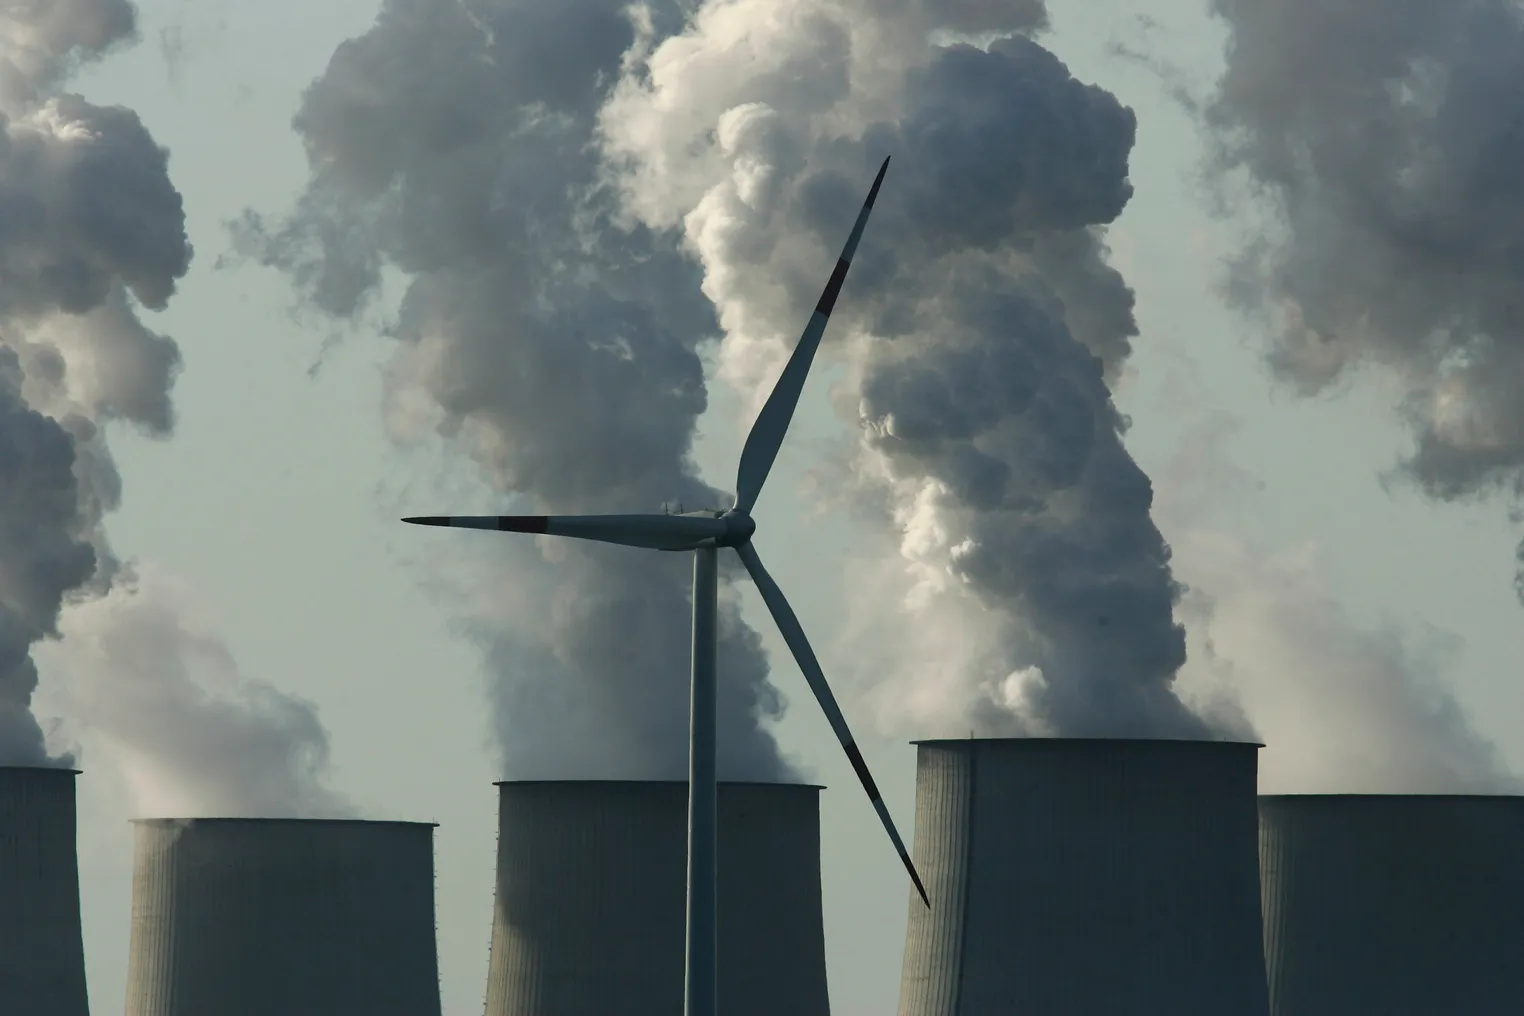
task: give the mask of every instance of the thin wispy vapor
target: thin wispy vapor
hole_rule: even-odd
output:
[[[1497,746],[1478,732],[1445,679],[1456,663],[1454,637],[1393,622],[1368,626],[1355,619],[1325,585],[1317,547],[1311,545],[1271,554],[1225,532],[1195,531],[1176,539],[1177,568],[1193,589],[1182,610],[1192,635],[1194,661],[1182,684],[1205,693],[1229,689],[1267,746],[1261,753],[1260,786],[1264,793],[1521,793],[1524,783],[1510,772]]]
[[[67,609],[61,627],[64,642],[50,654],[61,681],[49,699],[85,728],[89,746],[105,754],[124,780],[137,816],[348,817],[356,812],[344,798],[326,788],[330,743],[314,706],[265,682],[244,678],[225,643],[198,610],[191,589],[156,570],[131,568],[119,575],[108,595]]]
[[[1174,545],[1176,571],[1189,588],[1180,606],[1190,637],[1190,659],[1179,686],[1200,712],[1229,727],[1235,716],[1247,717],[1265,747],[1260,754],[1260,787],[1266,793],[1517,793],[1524,785],[1508,768],[1497,746],[1478,730],[1451,684],[1462,647],[1456,636],[1405,618],[1360,619],[1334,592],[1325,574],[1329,553],[1313,541],[1273,548],[1222,524],[1260,494],[1261,485],[1235,446],[1244,424],[1219,407],[1187,359],[1168,372],[1171,405],[1193,407],[1181,415],[1186,427],[1173,457],[1155,473],[1160,493],[1155,513]]]

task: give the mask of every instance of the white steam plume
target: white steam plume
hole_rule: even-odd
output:
[[[1137,123],[1131,111],[1102,89],[1082,83],[1031,37],[1044,23],[1041,5],[894,0],[731,0],[700,4],[682,35],[646,42],[601,114],[604,146],[630,218],[646,228],[675,231],[704,269],[704,285],[726,333],[721,370],[757,406],[799,333],[879,159],[893,155],[890,174],[835,314],[826,352],[844,358],[861,438],[851,466],[870,500],[891,505],[885,522],[916,582],[896,624],[908,644],[884,678],[910,700],[937,703],[913,714],[917,732],[1202,737],[1215,730],[1180,701],[1171,685],[1187,654],[1168,548],[1150,517],[1152,486],[1127,452],[1110,389],[1135,336],[1131,291],[1106,262],[1104,230],[1131,198],[1127,164]],[[960,644],[955,667],[943,655],[948,644]],[[949,41],[959,33],[980,36],[978,45]]]
[[[1271,555],[1227,534],[1198,530],[1176,541],[1178,570],[1193,587],[1183,612],[1190,624],[1195,659],[1182,683],[1187,689],[1196,688],[1194,671],[1201,670],[1205,688],[1230,688],[1266,744],[1259,766],[1262,793],[1521,793],[1524,786],[1507,768],[1496,746],[1477,732],[1444,679],[1451,641],[1441,633],[1406,630],[1395,624],[1362,626],[1328,590],[1321,576],[1317,548],[1309,546]]]
[[[1250,475],[1231,461],[1227,449],[1238,427],[1229,415],[1216,411],[1190,429],[1173,461],[1159,473],[1158,517],[1174,538],[1177,571],[1191,588],[1181,605],[1191,636],[1191,662],[1182,673],[1181,687],[1203,713],[1245,711],[1265,744],[1260,760],[1260,786],[1263,793],[1521,793],[1524,785],[1507,767],[1497,747],[1476,729],[1446,680],[1456,658],[1457,642],[1449,634],[1387,619],[1375,625],[1360,621],[1333,593],[1323,575],[1323,554],[1315,543],[1272,550],[1203,522],[1208,514],[1229,509],[1239,495],[1253,488]]]
[[[324,788],[329,752],[328,738],[313,706],[268,684],[242,677],[232,656],[207,619],[198,616],[194,596],[186,586],[150,569],[125,569],[106,596],[67,609],[61,628],[64,642],[54,653],[62,679],[53,699],[88,729],[92,740],[121,772],[137,814],[147,816],[340,817],[355,813],[347,801]]]

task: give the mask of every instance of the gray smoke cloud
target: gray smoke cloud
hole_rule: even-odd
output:
[[[164,593],[164,582],[144,584],[111,550],[102,522],[121,502],[122,486],[106,437],[112,423],[125,423],[151,436],[168,437],[175,422],[170,392],[182,362],[176,343],[144,326],[136,308],[163,309],[192,260],[181,197],[169,178],[167,157],[132,110],[96,105],[60,89],[72,69],[135,37],[133,8],[120,0],[39,0],[7,4],[0,16],[0,485],[0,759],[2,764],[73,764],[72,755],[52,756],[31,706],[39,677],[34,655],[41,640],[66,639],[49,651],[49,700],[114,755],[142,807],[186,808],[189,814],[245,809],[261,814],[343,810],[318,784],[327,749],[326,736],[309,705],[238,677],[224,651],[183,618],[193,598]]]
[[[124,3],[67,1],[11,4],[0,18],[0,467],[7,492],[0,510],[0,760],[7,764],[69,763],[71,758],[49,759],[30,701],[39,680],[31,649],[39,640],[57,635],[59,612],[68,598],[104,591],[117,568],[101,527],[102,517],[120,502],[120,483],[101,428],[111,420],[124,420],[151,434],[165,435],[173,425],[168,391],[180,362],[175,344],[143,327],[131,304],[162,308],[190,264],[180,197],[168,179],[166,156],[131,110],[98,106],[53,90],[69,70],[132,35],[132,9]]]
[[[1245,176],[1278,213],[1277,229],[1249,246],[1235,265],[1231,293],[1246,307],[1265,315],[1271,326],[1270,363],[1288,383],[1304,393],[1322,392],[1363,366],[1375,365],[1398,377],[1405,394],[1402,413],[1416,440],[1404,470],[1427,494],[1446,501],[1499,492],[1516,500],[1524,493],[1524,306],[1518,294],[1524,259],[1524,12],[1513,0],[1399,0],[1279,0],[1261,3],[1216,1],[1213,7],[1231,31],[1226,69],[1206,114],[1220,147],[1220,169]],[[1520,547],[1519,594],[1524,598],[1524,550]]]
[[[630,50],[681,26],[679,3],[646,8],[638,30],[620,4],[604,0],[437,2],[386,0],[372,30],[339,46],[324,74],[308,89],[294,124],[310,154],[312,178],[292,213],[273,223],[252,212],[233,228],[239,251],[287,273],[312,305],[343,318],[375,304],[385,267],[401,271],[407,286],[390,338],[396,344],[388,376],[387,419],[400,438],[433,432],[467,456],[502,499],[497,510],[563,513],[650,511],[675,498],[688,507],[719,506],[722,495],[698,480],[689,452],[707,396],[701,351],[719,332],[695,267],[671,239],[644,228],[614,229],[617,198],[601,183],[597,120]],[[672,778],[686,774],[691,562],[686,557],[601,547],[487,538],[470,546],[495,568],[466,624],[488,661],[496,733],[505,769],[512,776]],[[721,625],[720,766],[726,778],[780,778],[790,773],[764,723],[782,712],[756,633],[742,622],[729,591]],[[418,532],[418,542],[475,538]],[[418,504],[417,511],[452,511],[452,505]]]
[[[129,0],[11,0],[0,13],[0,102],[7,108],[37,104],[76,67],[100,56],[112,46],[132,39],[135,31],[135,11]]]
[[[883,675],[918,732],[1201,737],[1215,731],[1172,691],[1187,651],[1166,544],[1150,517],[1151,485],[1124,447],[1125,422],[1109,394],[1136,334],[1130,289],[1106,261],[1105,230],[1132,197],[1127,168],[1137,120],[1112,94],[1074,79],[1062,62],[1030,37],[1044,23],[1040,5],[800,0],[741,0],[699,5],[686,32],[637,53],[602,117],[603,142],[631,218],[648,227],[676,232],[704,268],[704,287],[726,332],[720,369],[757,407],[800,333],[880,158],[895,159],[833,321],[825,352],[847,366],[841,401],[856,418],[861,436],[850,466],[898,544],[910,582],[884,611],[901,645]],[[979,32],[979,45],[946,39]]]

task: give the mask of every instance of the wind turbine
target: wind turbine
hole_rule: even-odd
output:
[[[694,552],[689,779],[689,815],[685,1016],[716,1016],[716,771],[717,549],[731,547],[741,558],[852,765],[923,901],[930,906],[926,891],[793,610],[766,569],[751,542],[756,526],[750,512],[780,449],[818,347],[889,165],[887,157],[879,170],[840,257],[805,330],[747,438],[739,461],[736,502],[731,509],[655,514],[565,516],[437,516],[404,518],[413,524],[560,536],[662,551]]]

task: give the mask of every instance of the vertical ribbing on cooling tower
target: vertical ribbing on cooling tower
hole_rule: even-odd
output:
[[[1354,1012],[1394,1016],[1517,1016],[1524,1011],[1524,798],[1411,795],[1290,795],[1261,797],[1261,855],[1267,961],[1273,1013],[1277,1016],[1345,1016]]]
[[[1263,1016],[1268,1012],[1261,934],[1255,800],[1257,745],[1206,742],[1036,739],[921,741],[917,777],[916,861],[930,877],[931,911],[912,894],[899,1011],[904,1016]]]
[[[432,825],[416,823],[245,819],[144,820],[137,823],[126,1016],[440,1016],[435,928]]]
[[[33,1016],[89,1016],[81,925],[76,840],[75,771],[67,769],[0,767],[0,1013]]]
[[[683,1011],[687,785],[678,782],[556,781],[501,783],[498,863],[486,1016],[675,1016]],[[721,783],[718,794],[719,1010],[729,1016],[828,1016],[820,876],[818,788],[798,785]]]
[[[900,1012],[948,1014],[957,1013],[961,962],[946,962],[945,957],[963,957],[972,799],[973,758],[970,752],[922,752],[917,780],[913,853],[933,905],[929,912],[917,896],[908,925],[902,975]]]

